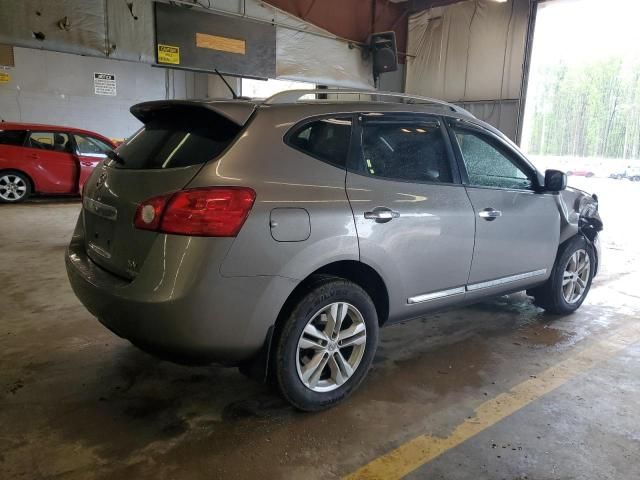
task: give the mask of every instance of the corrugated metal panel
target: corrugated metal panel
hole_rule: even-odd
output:
[[[12,44],[18,46],[43,49],[94,56],[104,56],[106,47],[105,38],[105,0],[59,0],[55,1],[41,0],[0,0],[0,43]],[[59,22],[64,22],[67,18],[67,29],[58,25]]]
[[[154,41],[153,2],[146,0],[120,1],[106,1],[107,7],[107,21],[109,37],[109,49],[111,58],[148,63],[155,62]]]

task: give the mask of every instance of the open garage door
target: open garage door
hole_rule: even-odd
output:
[[[605,3],[594,0],[556,0],[541,3],[537,14],[523,132],[522,147],[539,169],[556,168],[567,172],[569,185],[597,194],[600,200],[601,215],[605,222],[605,272],[616,278],[625,273],[637,269],[640,264],[639,229],[636,221],[629,218],[628,210],[640,202],[640,54],[638,50],[640,31],[637,27],[640,4],[633,0],[613,0]]]

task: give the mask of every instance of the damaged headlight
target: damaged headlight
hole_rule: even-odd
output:
[[[580,207],[579,230],[591,241],[593,242],[598,232],[602,231],[603,227],[603,223],[598,212],[599,205],[597,195],[583,198],[580,203]]]
[[[580,217],[591,217],[596,216],[599,208],[599,203],[597,195],[593,194],[591,197],[587,196],[583,197],[580,201],[579,211]]]

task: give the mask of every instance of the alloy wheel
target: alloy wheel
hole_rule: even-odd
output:
[[[0,198],[1,198],[7,201],[14,202],[23,198],[27,192],[27,186],[25,180],[20,176],[13,174],[4,174],[0,179]]]
[[[565,265],[562,284],[563,296],[566,302],[570,304],[574,304],[581,300],[588,285],[590,274],[590,259],[587,251],[583,249],[579,249],[572,254]]]
[[[337,302],[325,306],[314,315],[305,327],[298,342],[296,363],[298,376],[305,386],[315,392],[327,392],[337,389],[351,378],[360,364],[363,357],[366,345],[366,325],[363,317],[356,307],[346,302]]]

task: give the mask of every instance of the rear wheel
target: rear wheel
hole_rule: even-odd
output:
[[[306,411],[317,411],[331,407],[343,400],[355,390],[363,380],[373,360],[378,341],[378,320],[373,301],[362,288],[352,282],[335,277],[319,277],[302,295],[288,317],[276,342],[275,357],[275,373],[277,385],[283,396],[298,409]]]
[[[557,256],[551,276],[546,283],[530,292],[534,297],[534,303],[552,313],[565,314],[572,313],[580,307],[587,295],[591,285],[595,264],[593,249],[582,236],[576,236],[565,244]]]
[[[29,179],[23,174],[19,172],[2,172],[0,175],[0,201],[7,203],[17,203],[25,200],[31,194],[31,185]]]

